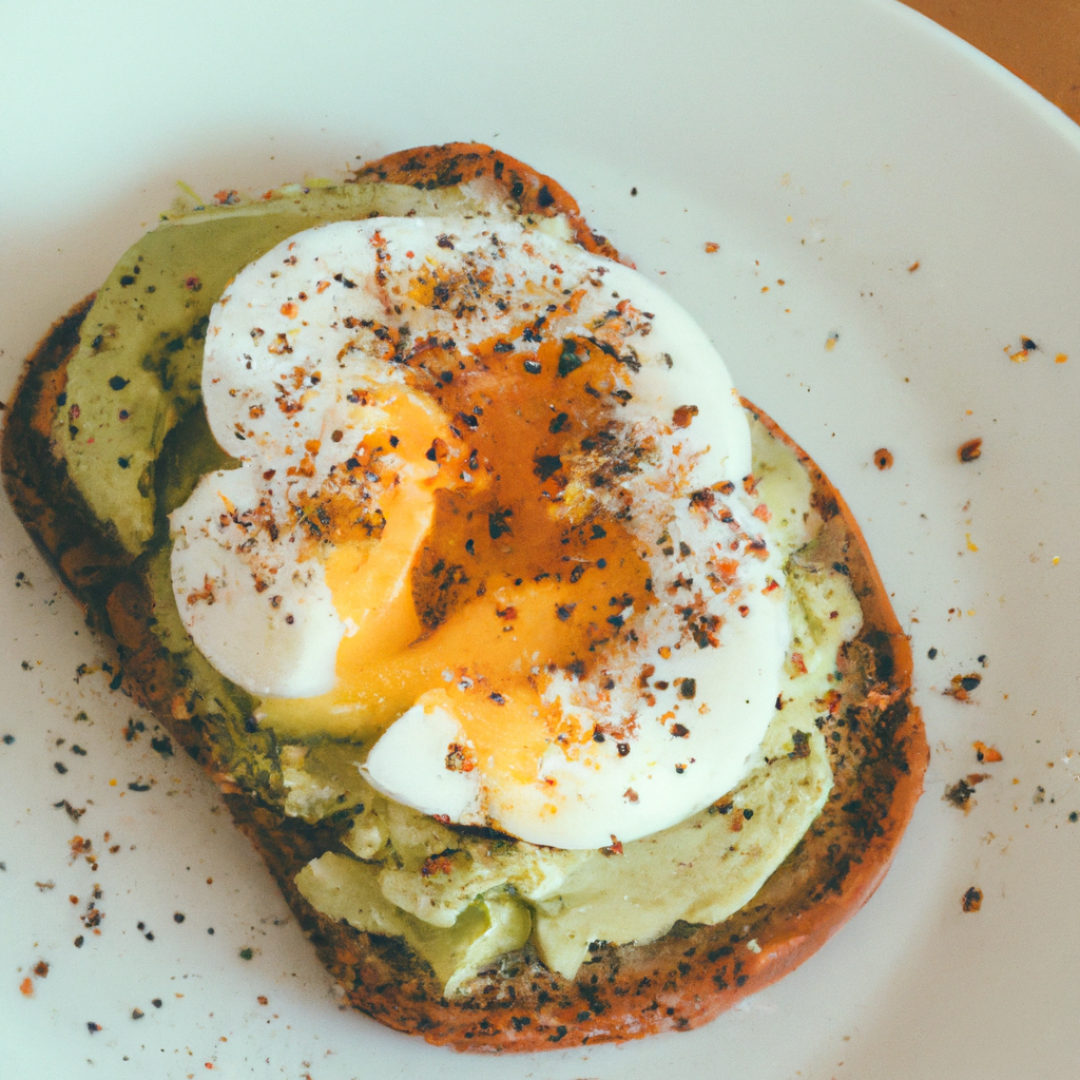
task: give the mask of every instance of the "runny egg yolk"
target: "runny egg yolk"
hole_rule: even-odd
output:
[[[264,709],[320,732],[375,743],[364,766],[371,781],[395,798],[455,822],[492,826],[540,844],[595,848],[671,825],[720,796],[746,772],[773,710],[788,636],[781,574],[754,501],[746,423],[720,359],[690,318],[637,273],[511,220],[378,219],[327,226],[300,234],[242,271],[213,310],[202,385],[211,429],[241,466],[204,477],[190,501],[174,514],[173,584],[178,606],[197,645],[222,672],[264,700]]]
[[[541,696],[552,668],[591,673],[598,661],[597,645],[606,646],[632,630],[634,618],[620,616],[626,608],[642,613],[655,601],[649,566],[627,526],[583,488],[571,462],[583,441],[600,453],[613,440],[611,394],[625,387],[616,361],[594,344],[573,338],[542,341],[529,362],[540,371],[522,378],[523,361],[517,350],[501,351],[505,338],[485,341],[463,356],[433,346],[408,359],[408,384],[437,405],[446,426],[402,426],[395,450],[418,467],[434,457],[440,469],[425,487],[395,488],[385,506],[386,525],[378,539],[337,545],[327,559],[326,579],[340,615],[374,631],[345,637],[338,650],[335,699],[381,730],[426,692],[438,688],[450,697],[476,757],[495,760],[497,771],[526,775],[549,742],[573,729],[573,739],[592,738],[584,720],[572,723]],[[603,473],[633,466],[617,460],[603,462],[598,452],[589,482],[605,483]]]

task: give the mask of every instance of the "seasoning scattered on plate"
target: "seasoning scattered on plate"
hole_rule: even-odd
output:
[[[968,702],[972,700],[970,695],[978,688],[982,680],[982,676],[976,673],[952,676],[950,687],[942,692],[944,696],[953,696],[957,701]]]
[[[963,463],[969,463],[977,459],[981,456],[982,438],[974,438],[962,444],[958,449],[958,458]]]

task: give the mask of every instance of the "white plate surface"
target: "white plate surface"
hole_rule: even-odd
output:
[[[331,986],[259,863],[196,768],[154,751],[152,722],[129,742],[124,728],[140,716],[93,667],[106,657],[4,504],[0,509],[0,736],[0,906],[0,1073],[5,1077],[252,1077],[609,1080],[665,1075],[768,1078],[895,1077],[1063,1078],[1075,1075],[1080,956],[1080,760],[1080,492],[1080,130],[1008,73],[909,10],[885,0],[734,3],[271,3],[6,5],[0,64],[4,125],[0,172],[0,400],[9,396],[22,360],[53,319],[100,282],[122,252],[172,199],[178,178],[205,194],[341,172],[349,163],[413,145],[464,138],[490,142],[556,177],[579,199],[590,221],[694,312],[721,348],[739,384],[815,456],[856,510],[915,650],[918,691],[933,751],[925,795],[885,885],[838,937],[793,975],[697,1033],[523,1058],[477,1058],[434,1049],[338,1009]],[[966,815],[942,800],[945,786],[974,771],[989,772]],[[967,705],[942,694],[955,674],[984,677]],[[980,767],[973,741],[997,745],[1005,760]],[[960,897],[973,885],[985,895],[980,913],[962,913]],[[982,458],[961,465],[958,445],[981,436]],[[74,835],[90,839],[97,866],[70,853]],[[100,935],[82,924],[97,884]],[[888,472],[872,464],[878,447],[895,455]],[[58,802],[86,810],[76,824]],[[1012,360],[1028,336],[1038,347]]]

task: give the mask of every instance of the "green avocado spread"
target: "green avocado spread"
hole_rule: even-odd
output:
[[[221,192],[216,205],[180,205],[127,253],[99,291],[85,321],[53,432],[55,450],[90,508],[141,570],[155,601],[154,633],[186,680],[208,730],[216,765],[255,799],[319,827],[334,843],[300,872],[295,885],[314,908],[363,932],[400,937],[432,968],[449,996],[482,967],[530,941],[548,968],[572,978],[594,942],[647,943],[667,933],[676,922],[716,924],[747,904],[796,845],[823,806],[833,781],[824,740],[816,724],[835,684],[837,650],[858,631],[862,614],[847,577],[814,554],[818,524],[811,510],[809,479],[792,452],[752,423],[757,486],[773,511],[774,541],[785,550],[794,638],[789,657],[790,688],[768,731],[757,766],[736,789],[681,824],[640,840],[599,851],[563,851],[452,828],[384,798],[364,781],[359,770],[369,747],[330,736],[298,738],[269,721],[256,725],[261,703],[227,681],[200,655],[183,629],[170,587],[167,515],[186,500],[201,475],[230,462],[211,437],[201,406],[200,378],[204,332],[213,303],[237,271],[295,232],[333,220],[480,208],[465,190],[348,184],[282,188],[252,200]]]

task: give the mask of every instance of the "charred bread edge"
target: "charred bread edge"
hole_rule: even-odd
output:
[[[572,981],[546,970],[529,946],[481,972],[462,993],[447,1001],[435,976],[400,941],[363,933],[319,915],[298,893],[292,881],[301,867],[327,849],[330,838],[322,828],[289,819],[250,797],[220,765],[211,737],[212,721],[187,694],[150,627],[153,612],[137,566],[94,526],[50,446],[53,418],[60,405],[66,363],[73,354],[91,296],[58,321],[31,357],[7,417],[0,463],[9,497],[32,537],[86,610],[89,622],[116,642],[125,690],[152,711],[220,786],[236,822],[251,838],[350,1004],[391,1027],[461,1050],[524,1052],[636,1038],[651,1033],[699,1026],[799,966],[866,902],[884,875],[921,791],[929,753],[918,710],[911,702],[911,651],[859,529],[846,503],[812,460],[767,416],[744,399],[746,410],[797,454],[813,482],[813,504],[823,520],[824,557],[848,574],[863,607],[864,627],[840,657],[842,696],[819,722],[830,749],[835,784],[825,808],[808,833],[750,904],[716,927],[677,924],[667,936],[647,946],[597,946]],[[566,212],[580,241],[591,250],[615,254],[607,241],[588,230],[573,201],[558,185],[505,155],[469,143],[398,153],[359,170],[355,177],[434,187],[488,175],[506,186],[525,209],[531,199],[538,213]]]

